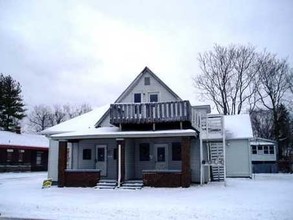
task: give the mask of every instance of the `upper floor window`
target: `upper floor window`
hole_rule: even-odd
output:
[[[141,93],[135,93],[134,96],[134,103],[141,103]]]
[[[269,148],[270,154],[274,154],[274,146],[270,146]]]
[[[257,150],[255,145],[252,145],[252,154],[257,154]]]
[[[144,85],[150,85],[150,77],[145,77],[144,80]]]
[[[150,94],[149,97],[149,101],[152,102],[158,102],[158,94]]]

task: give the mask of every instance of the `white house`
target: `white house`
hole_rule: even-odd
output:
[[[93,186],[101,184],[127,187],[134,180],[138,180],[142,184],[150,186],[188,187],[192,182],[203,183],[211,180],[218,181],[225,180],[225,176],[232,176],[251,177],[250,149],[249,140],[252,136],[250,120],[247,115],[231,117],[219,115],[210,115],[210,106],[191,106],[189,101],[184,101],[177,95],[149,69],[146,67],[118,98],[114,103],[109,106],[97,109],[78,117],[45,130],[42,132],[50,137],[49,170],[49,176],[60,186]]]
[[[252,158],[251,157],[253,169],[253,173],[275,173],[278,171],[277,164],[277,144],[275,141],[267,139],[261,138],[255,138],[250,141]]]

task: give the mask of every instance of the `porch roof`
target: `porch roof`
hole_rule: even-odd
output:
[[[120,131],[119,128],[115,127],[99,127],[101,128],[96,128],[78,131],[52,135],[51,138],[55,140],[63,140],[86,139],[90,139],[113,138],[136,138],[157,137],[169,137],[192,136],[197,136],[197,134],[195,130],[189,129],[179,129],[169,130],[147,131]]]

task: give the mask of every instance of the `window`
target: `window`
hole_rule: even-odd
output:
[[[264,146],[264,154],[268,154],[269,150],[268,151],[268,146]]]
[[[113,151],[113,159],[116,160],[117,160],[118,156],[118,150],[116,147]]]
[[[103,147],[104,148],[100,148],[102,147],[98,148],[98,156],[97,160],[101,162],[105,161],[105,148]]]
[[[141,143],[139,146],[139,157],[140,161],[149,161],[150,159],[149,154],[150,156],[150,148],[149,143]]]
[[[179,142],[175,142],[173,143],[172,144],[172,160],[175,161],[181,161],[181,143]]]
[[[13,161],[12,160],[12,158],[14,150],[12,149],[7,149],[7,162]]]
[[[158,94],[150,94],[149,97],[149,101],[152,102],[158,102]]]
[[[135,93],[134,96],[134,103],[141,103],[141,93]]]
[[[274,154],[274,146],[270,146],[269,148],[270,154]]]
[[[263,146],[258,146],[258,151],[262,151],[263,150]]]
[[[257,154],[257,150],[255,145],[252,145],[251,149],[252,147],[252,154]]]
[[[150,77],[145,77],[144,80],[144,85],[150,85]]]
[[[18,162],[23,162],[24,158],[24,154],[25,150],[19,150],[18,158]]]
[[[91,149],[83,149],[83,160],[91,160]]]
[[[41,165],[42,163],[42,156],[43,152],[39,151],[37,151],[36,158],[36,165]]]

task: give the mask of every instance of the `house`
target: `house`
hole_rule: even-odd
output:
[[[6,131],[0,131],[0,172],[28,171],[46,171],[48,162],[48,155],[49,141],[46,137],[41,135],[23,134]]]
[[[267,139],[261,138],[255,138],[250,141],[251,148],[251,152],[252,158],[251,158],[253,169],[253,173],[276,173],[278,172],[277,159],[277,144],[275,141]]]
[[[227,175],[251,177],[250,152],[249,138],[252,133],[249,117],[245,118],[240,125],[250,130],[249,134],[237,136],[233,127],[226,130],[224,126],[225,118],[221,115],[210,115],[210,105],[191,106],[190,102],[182,99],[174,92],[148,68],[146,67],[135,79],[118,98],[115,102],[107,107],[103,107],[43,131],[50,139],[49,168],[49,177],[60,186],[97,186],[112,185],[120,187],[129,187],[132,183],[160,187],[189,187],[192,182],[203,183],[210,181],[224,181],[226,176],[225,154],[232,154],[232,145],[239,146],[246,154],[235,154],[230,166],[236,166],[236,168],[227,168]],[[231,147],[226,147],[226,132],[232,134],[230,141]],[[243,157],[247,158],[244,165],[236,163]]]

